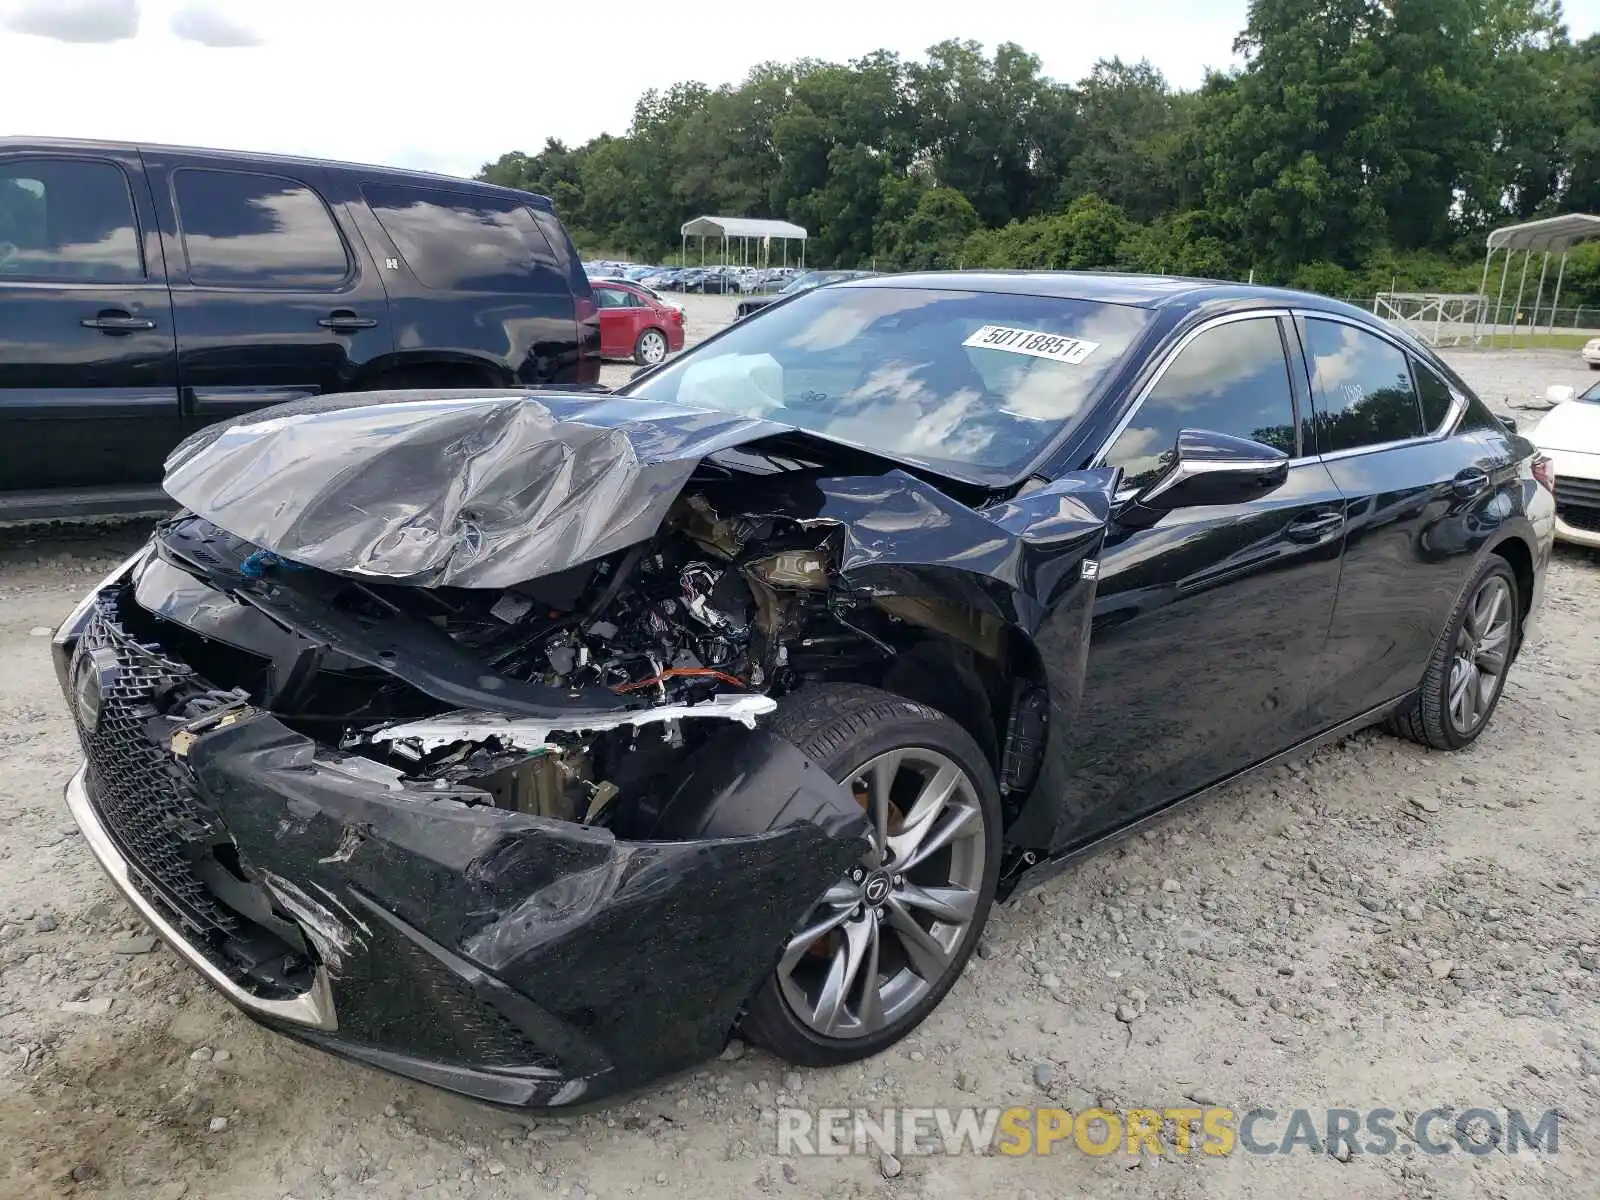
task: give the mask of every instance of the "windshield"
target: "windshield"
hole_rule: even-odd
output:
[[[700,408],[766,418],[893,457],[921,462],[955,476],[980,481],[1016,478],[1055,436],[1087,413],[1099,385],[1146,327],[1150,314],[1138,308],[1072,299],[923,288],[820,287],[729,330],[623,392]]]
[[[780,294],[791,294],[815,287],[827,281],[827,276],[823,273],[816,272],[798,276],[791,280],[781,289]]]

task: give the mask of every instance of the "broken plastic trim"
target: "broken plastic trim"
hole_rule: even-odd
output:
[[[434,717],[387,726],[367,733],[369,742],[408,742],[424,752],[464,742],[476,742],[494,738],[508,746],[531,751],[554,747],[547,741],[552,733],[591,733],[685,719],[708,718],[733,721],[754,729],[757,718],[776,710],[776,700],[764,695],[737,695],[719,694],[693,704],[675,703],[649,709],[615,713],[573,714],[573,718],[558,725],[495,713],[460,710]]]

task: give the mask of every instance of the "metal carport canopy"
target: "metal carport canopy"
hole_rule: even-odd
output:
[[[1488,288],[1491,264],[1496,253],[1504,253],[1501,277],[1488,324],[1496,334],[1501,323],[1509,324],[1509,343],[1514,347],[1521,322],[1522,301],[1533,253],[1541,254],[1533,311],[1526,326],[1530,334],[1537,328],[1551,253],[1559,255],[1554,297],[1548,311],[1548,333],[1552,335],[1569,251],[1576,243],[1600,237],[1600,215],[1572,213],[1511,225],[1491,231],[1486,238],[1486,252],[1480,292],[1483,298],[1473,324],[1472,344],[1480,344],[1479,330],[1484,325],[1483,310],[1488,304]],[[1503,322],[1503,309],[1513,255],[1521,251],[1524,256],[1509,322]]]
[[[1600,236],[1600,216],[1587,214],[1566,214],[1495,229],[1488,235],[1487,248],[1490,253],[1498,251],[1562,251],[1581,241]]]
[[[789,222],[776,220],[732,217],[700,216],[683,223],[680,231],[682,236],[737,238],[772,238],[804,241],[808,236],[805,228]]]

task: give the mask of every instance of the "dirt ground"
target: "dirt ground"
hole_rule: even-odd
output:
[[[49,664],[47,632],[89,585],[142,538],[138,528],[0,534],[0,767],[10,806],[0,861],[0,1197],[94,1196],[239,1198],[621,1196],[1060,1197],[1571,1197],[1600,1195],[1600,830],[1595,783],[1600,706],[1600,559],[1563,550],[1550,570],[1542,631],[1517,664],[1491,729],[1465,754],[1434,754],[1371,731],[1213,794],[995,913],[981,953],[939,1011],[907,1042],[861,1066],[799,1073],[751,1048],[592,1115],[549,1121],[495,1111],[304,1049],[254,1027],[148,938],[93,864],[60,799],[79,752]],[[1035,1157],[779,1158],[775,1107],[1060,1104],[1076,1110],[1096,1102],[1117,1106],[1220,1103],[1237,1107],[1560,1110],[1559,1154],[1417,1155],[1295,1156]],[[1588,383],[1570,353],[1456,353],[1453,361],[1498,409],[1535,399],[1549,383]],[[691,338],[727,320],[731,299],[689,298]]]

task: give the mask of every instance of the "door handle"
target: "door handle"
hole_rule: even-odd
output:
[[[108,335],[118,335],[156,329],[156,322],[150,319],[134,317],[127,313],[108,309],[95,317],[81,320],[80,325],[85,328],[98,330]]]
[[[376,319],[362,317],[349,310],[336,310],[318,321],[319,326],[339,331],[375,328],[379,323]]]
[[[1475,467],[1463,469],[1455,476],[1452,485],[1452,491],[1455,496],[1462,499],[1471,499],[1481,494],[1489,485],[1489,477],[1486,471]]]
[[[1314,544],[1341,530],[1347,521],[1342,511],[1303,517],[1292,522],[1285,528],[1285,535],[1290,541],[1302,544]]]

